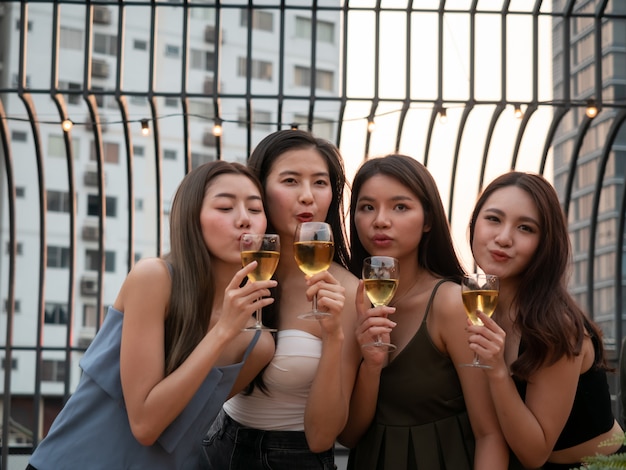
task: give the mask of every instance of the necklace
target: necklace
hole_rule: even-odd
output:
[[[401,300],[402,300],[409,295],[408,294],[412,292],[413,290],[417,285],[421,277],[419,274],[407,290],[400,295],[396,295],[388,305],[393,307],[397,305]]]

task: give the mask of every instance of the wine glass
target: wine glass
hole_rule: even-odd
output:
[[[296,229],[294,237],[294,254],[295,260],[299,268],[307,275],[312,275],[329,269],[333,259],[334,253],[334,245],[332,228],[329,224],[322,222],[305,222],[299,224]],[[317,295],[314,295],[312,303],[312,310],[308,312],[298,315],[298,318],[312,320],[318,320],[332,315],[330,313],[322,312],[317,309]]]
[[[257,261],[257,267],[247,275],[249,280],[254,281],[270,280],[278,264],[280,255],[280,239],[278,234],[256,234],[248,233],[241,236],[240,247],[241,257],[243,266],[247,265],[253,261]],[[256,312],[256,321],[254,325],[243,329],[247,331],[253,330],[254,331],[259,330],[276,331],[276,329],[264,326],[262,322],[262,309],[258,308]]]
[[[494,275],[479,273],[474,273],[465,275],[462,281],[462,299],[467,314],[472,324],[482,326],[483,323],[477,315],[477,311],[480,311],[489,317],[493,314],[497,304],[499,292],[499,278]],[[475,353],[473,362],[468,364],[459,364],[463,366],[484,368],[488,369],[492,367],[481,363],[477,353]]]
[[[399,263],[396,258],[385,256],[372,256],[364,259],[362,270],[362,277],[366,294],[373,305],[378,306],[388,305],[395,293],[399,282]],[[375,341],[371,343],[364,344],[362,348],[373,347],[381,348],[389,352],[396,350],[396,346],[382,341],[381,335],[378,335]]]

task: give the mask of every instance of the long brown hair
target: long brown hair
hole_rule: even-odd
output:
[[[606,364],[601,331],[584,313],[567,290],[568,269],[571,258],[571,248],[566,219],[555,190],[545,178],[538,174],[512,171],[499,176],[484,189],[475,206],[470,221],[470,244],[473,250],[474,230],[478,215],[488,198],[496,191],[506,187],[515,186],[526,192],[534,202],[538,212],[541,241],[529,264],[521,275],[520,287],[513,300],[517,312],[515,326],[520,332],[525,349],[511,367],[515,375],[526,380],[543,365],[549,366],[564,356],[570,358],[580,353],[586,329],[600,343],[596,357],[596,366],[606,368]]]
[[[464,272],[455,250],[444,208],[435,182],[431,174],[425,166],[413,158],[405,155],[391,154],[383,157],[374,158],[364,162],[358,170],[353,180],[350,209],[350,238],[351,254],[350,269],[357,277],[361,277],[361,269],[364,258],[371,255],[365,249],[358,236],[355,221],[355,216],[359,194],[364,183],[375,175],[382,175],[391,177],[409,189],[419,200],[423,207],[425,219],[424,223],[430,227],[429,231],[423,233],[418,249],[417,262],[420,267],[440,277],[452,278],[459,282]]]
[[[163,257],[173,268],[171,296],[165,326],[165,354],[166,374],[171,373],[185,360],[205,335],[208,330],[214,298],[215,283],[211,257],[204,240],[200,223],[200,213],[207,188],[217,177],[227,174],[241,175],[250,179],[259,188],[259,193],[263,195],[263,189],[259,181],[247,167],[241,164],[222,161],[213,161],[200,166],[193,170],[184,177],[177,190],[171,207],[170,218],[170,252]]]

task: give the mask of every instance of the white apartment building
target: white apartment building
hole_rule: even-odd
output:
[[[15,201],[17,244],[13,346],[33,347],[37,344],[38,290],[41,236],[45,236],[47,263],[45,270],[45,315],[40,344],[59,350],[44,350],[40,391],[44,399],[66,394],[64,379],[70,373],[70,394],[78,382],[80,352],[72,352],[70,370],[66,370],[66,344],[85,347],[93,338],[100,320],[97,310],[99,256],[98,239],[99,189],[93,130],[83,94],[64,93],[67,112],[74,125],[71,132],[76,203],[76,240],[74,317],[68,326],[69,261],[71,196],[69,190],[68,165],[59,114],[50,96],[52,65],[58,53],[58,87],[63,90],[115,91],[118,65],[123,66],[119,89],[126,98],[130,127],[133,168],[132,181],[128,182],[126,140],[120,106],[113,95],[96,95],[101,124],[106,202],[104,241],[103,308],[112,303],[127,273],[129,246],[134,247],[134,259],[159,254],[158,232],[162,230],[162,252],[167,252],[167,212],[174,192],[185,171],[185,125],[181,88],[188,94],[188,139],[193,166],[217,158],[214,130],[215,107],[211,96],[215,79],[220,81],[219,118],[223,120],[221,159],[245,162],[251,138],[252,146],[268,133],[295,121],[306,129],[311,88],[311,9],[277,9],[278,3],[267,2],[267,8],[255,10],[250,18],[246,7],[222,9],[219,15],[221,40],[215,41],[216,10],[199,1],[188,16],[186,88],[183,84],[185,8],[176,1],[156,7],[154,31],[150,4],[126,7],[122,38],[118,31],[119,3],[93,5],[93,23],[87,28],[87,5],[60,3],[58,49],[52,45],[54,11],[52,2],[29,3],[24,61],[26,92],[31,92],[41,144],[43,182],[47,197],[45,234],[41,234],[36,139],[27,118],[26,108],[17,93],[20,65],[20,3],[4,2],[0,7],[0,98],[6,114],[17,197]],[[339,94],[340,40],[339,11],[318,11],[315,59],[316,94],[331,97]],[[6,342],[9,259],[9,227],[6,170],[0,145],[0,301],[0,346]],[[12,351],[11,395],[32,396],[35,388],[35,351],[18,349]],[[337,105],[315,108],[314,133],[332,140],[336,131]],[[157,160],[160,164],[161,200],[164,217],[158,225]],[[135,209],[134,240],[128,240],[128,207]],[[93,51],[90,77],[85,72],[85,49],[90,42]],[[153,133],[143,137],[140,122],[146,118]],[[279,118],[278,94],[295,97],[284,101]],[[147,99],[148,90],[154,91],[155,115]],[[246,79],[248,50],[252,54],[250,80]],[[251,17],[253,40],[249,49],[247,24]],[[159,157],[155,156],[155,123],[158,127]],[[134,188],[134,201],[129,201],[128,185]],[[123,41],[123,56],[118,57],[118,41]],[[219,61],[219,77],[214,77],[214,62]],[[252,129],[248,135],[248,115]]]

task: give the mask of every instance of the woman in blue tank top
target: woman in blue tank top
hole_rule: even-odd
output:
[[[567,275],[571,253],[567,223],[556,192],[550,183],[537,173],[510,172],[498,177],[484,189],[475,206],[470,223],[470,245],[477,264],[484,272],[500,276],[500,289],[497,307],[491,319],[480,313],[484,326],[468,326],[470,348],[480,356],[480,361],[493,367],[485,370],[500,426],[512,451],[510,468],[568,469],[580,466],[582,458],[617,452],[623,440],[622,429],[612,414],[611,401],[606,375],[607,369],[600,330],[582,311],[567,290]]]
[[[81,361],[83,372],[79,385],[30,459],[28,468],[40,470],[111,470],[146,469],[180,470],[198,469],[202,438],[225,400],[248,384],[273,356],[274,344],[270,334],[243,332],[242,328],[253,323],[253,312],[272,303],[269,289],[276,286],[276,281],[243,282],[256,264],[241,268],[240,238],[243,233],[265,233],[266,225],[261,186],[255,176],[243,165],[218,161],[199,166],[184,177],[175,195],[170,214],[170,252],[162,258],[142,259],[129,273],[101,328]]]

